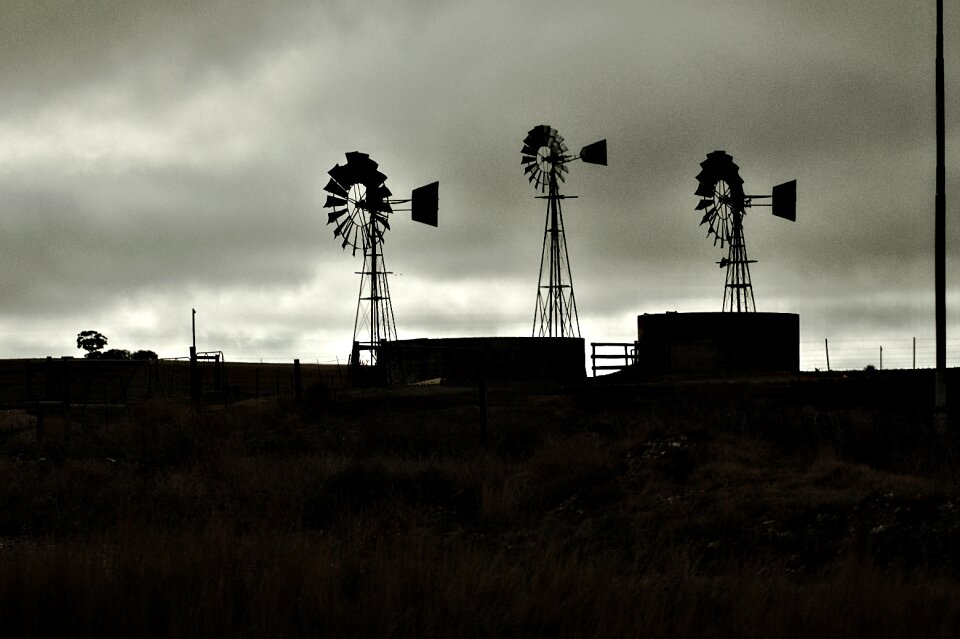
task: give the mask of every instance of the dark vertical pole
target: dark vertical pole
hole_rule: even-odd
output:
[[[827,369],[828,373],[831,370],[830,365],[829,353],[828,338],[825,338],[825,350]]]
[[[935,239],[935,289],[936,301],[935,308],[936,344],[935,409],[937,413],[943,413],[946,409],[947,400],[946,381],[946,313],[945,290],[945,133],[944,88],[943,31],[943,0],[937,0],[936,71],[936,134],[937,138],[936,161]]]
[[[222,390],[222,363],[221,358],[218,352],[215,356],[214,382],[215,390],[218,392]]]
[[[66,407],[70,407],[71,400],[70,395],[71,369],[69,360],[61,358],[60,365],[63,377],[62,396],[63,405]]]
[[[58,393],[56,389],[55,380],[56,379],[53,362],[53,358],[50,356],[46,356],[45,373],[45,386],[46,386],[44,399],[48,401],[54,400]]]
[[[190,395],[192,401],[196,402],[200,400],[200,389],[198,363],[196,348],[195,346],[190,346],[190,365],[189,369],[190,379]]]
[[[298,404],[301,399],[301,385],[302,381],[300,359],[294,359],[294,366],[293,370],[294,378],[294,392],[295,400]]]
[[[487,391],[485,378],[480,378],[478,392],[478,402],[480,411],[479,432],[481,446],[486,446],[487,440]]]

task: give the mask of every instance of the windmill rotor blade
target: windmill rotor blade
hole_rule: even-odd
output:
[[[698,224],[701,226],[705,223],[706,223],[712,218],[712,214],[711,212],[707,212],[703,217],[700,223]],[[711,228],[712,231],[712,225],[710,228]]]
[[[343,165],[337,164],[327,173],[331,178],[344,187],[347,188],[353,183],[353,169],[351,165]]]
[[[521,160],[521,164],[525,165],[536,161],[536,157],[532,155],[522,155]]]
[[[702,210],[706,208],[712,204],[712,199],[702,199],[698,204],[695,210]]]
[[[363,184],[369,188],[376,187],[382,185],[387,178],[387,176],[378,170],[374,170],[369,173],[361,180]]]
[[[362,164],[365,160],[369,160],[369,154],[364,153],[356,151],[352,152],[347,152],[345,155],[347,159],[348,164],[354,164],[358,165]]]
[[[325,202],[323,206],[325,208],[344,206],[347,202],[347,200],[340,198],[328,195]]]
[[[331,224],[344,214],[348,212],[348,209],[344,208],[345,209],[337,210],[333,211],[328,214],[328,223],[326,224]]]
[[[707,166],[697,174],[696,178],[699,182],[711,184],[715,183],[718,179],[716,172],[712,166]]]
[[[716,150],[712,152],[707,154],[708,161],[712,160],[715,161],[721,161],[732,160],[731,156],[730,156],[723,150]]]
[[[531,156],[535,157],[537,154],[540,147],[533,142],[529,142],[525,141],[524,145],[521,151],[522,156],[523,155]],[[528,140],[530,139],[528,135]]]
[[[334,231],[334,235],[335,237],[343,235],[347,235],[349,233],[350,227],[353,223],[352,218],[348,216],[349,217],[345,217],[341,222],[340,221]]]
[[[701,197],[706,198],[714,196],[714,188],[712,184],[701,182],[698,186],[694,194]]]
[[[345,188],[335,181],[336,180],[331,179],[324,188],[325,191],[344,198],[348,197],[348,192]]]

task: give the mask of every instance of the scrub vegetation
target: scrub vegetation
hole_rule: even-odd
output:
[[[952,637],[960,633],[960,504],[954,435],[932,429],[924,379],[862,372],[841,376],[731,382],[593,383],[580,386],[487,385],[485,414],[475,387],[432,386],[382,390],[308,389],[299,405],[288,398],[194,407],[173,398],[133,404],[121,412],[97,413],[93,407],[45,414],[39,440],[35,415],[11,411],[0,415],[0,624],[3,636],[220,636],[791,637]]]

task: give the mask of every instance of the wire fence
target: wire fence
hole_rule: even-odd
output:
[[[935,368],[936,338],[920,337],[907,337],[877,338],[861,337],[849,339],[826,338],[819,340],[802,340],[800,344],[800,362],[801,370],[809,371],[820,370],[859,370],[871,366],[877,369]],[[947,345],[947,366],[951,367],[960,365],[960,342]]]

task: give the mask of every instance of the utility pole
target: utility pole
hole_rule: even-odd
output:
[[[945,134],[944,89],[943,32],[943,0],[937,0],[936,69],[936,188],[935,211],[935,307],[936,343],[935,406],[937,425],[942,428],[945,423],[947,403],[946,372],[946,336],[945,265]]]

